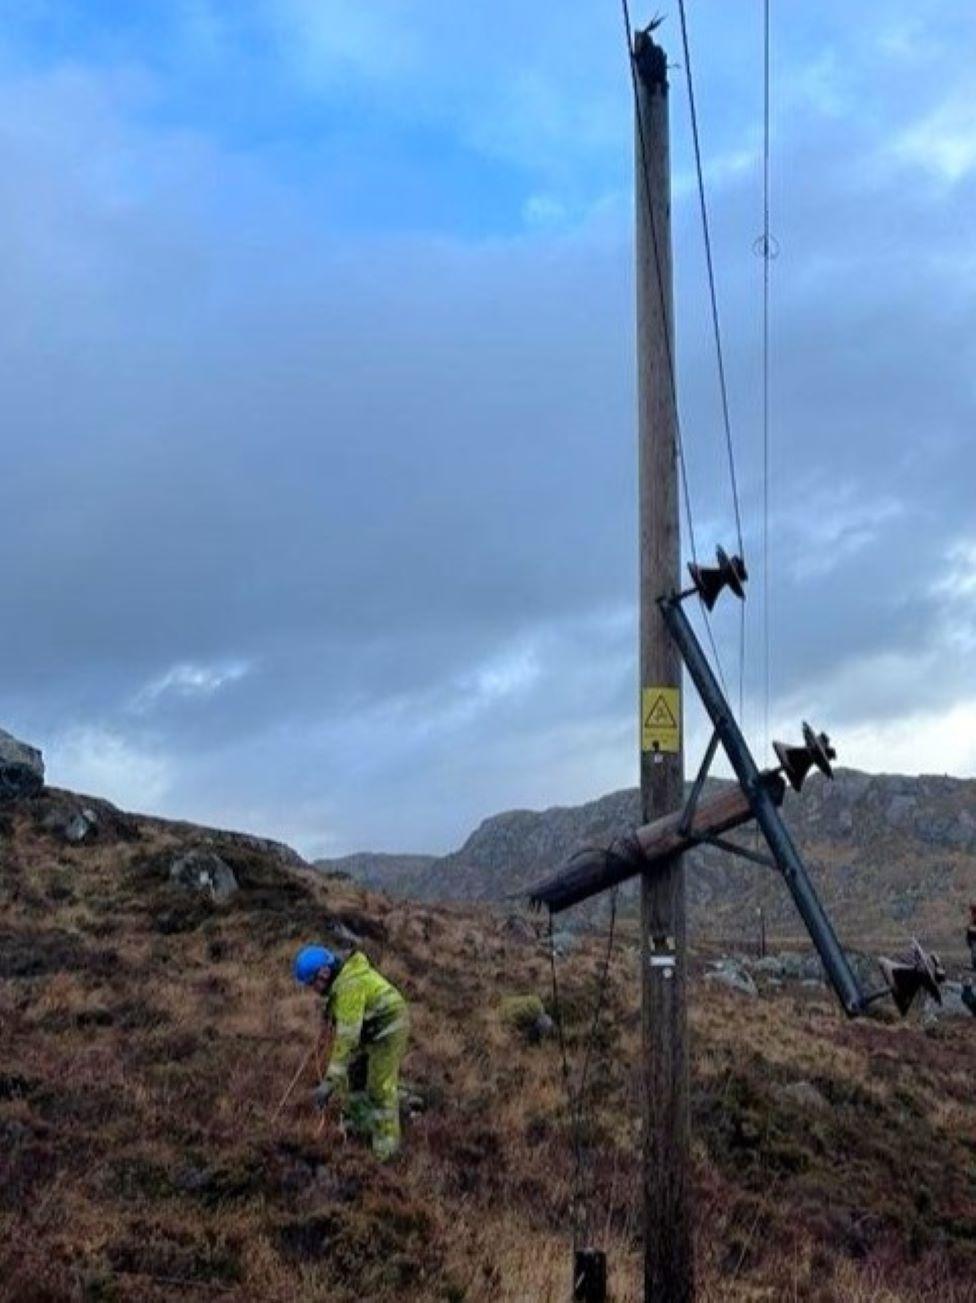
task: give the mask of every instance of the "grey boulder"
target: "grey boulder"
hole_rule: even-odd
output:
[[[969,1018],[976,1014],[976,996],[971,985],[956,981],[946,981],[941,988],[942,1002],[940,1004],[930,998],[926,998],[921,1017],[922,1025],[931,1025],[945,1018],[965,1017]]]
[[[758,996],[758,989],[751,975],[736,960],[726,959],[717,963],[712,970],[706,973],[704,980],[710,982],[718,983],[742,994],[750,996]]]
[[[775,1090],[776,1096],[783,1102],[797,1105],[807,1112],[830,1110],[831,1106],[829,1102],[821,1092],[810,1082],[805,1080],[801,1080],[779,1086]]]
[[[44,788],[44,764],[41,752],[0,729],[0,798],[35,795]]]
[[[70,844],[77,845],[93,839],[97,831],[98,819],[97,813],[88,807],[78,808],[70,806],[58,806],[49,811],[43,819],[41,825],[45,830],[53,833]]]
[[[225,901],[238,890],[238,883],[232,869],[213,851],[191,850],[181,854],[170,863],[169,878],[174,885],[187,889],[208,893],[214,901]]]

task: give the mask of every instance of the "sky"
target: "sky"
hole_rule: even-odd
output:
[[[0,530],[0,726],[43,748],[50,782],[145,811],[278,837],[317,857],[363,849],[446,852],[498,810],[576,803],[637,781],[636,482],[632,109],[620,5],[568,0],[557,11],[517,3],[326,0],[23,0],[0,6]],[[971,69],[976,13],[966,0],[862,6],[772,2],[771,283],[769,534],[770,735],[795,740],[804,717],[831,735],[843,764],[887,772],[976,774],[976,111]],[[688,14],[750,586],[745,667],[738,667],[738,611],[724,601],[714,628],[733,699],[743,676],[747,736],[765,754],[761,392],[762,60],[760,0],[688,0]],[[676,5],[657,33],[670,57],[679,400],[698,550],[735,546]],[[687,714],[688,769],[706,737],[694,706]]]

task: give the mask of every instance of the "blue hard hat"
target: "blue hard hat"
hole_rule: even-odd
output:
[[[308,945],[299,950],[294,960],[293,971],[295,980],[302,985],[309,985],[323,968],[334,968],[337,961],[335,954],[328,949],[320,945]]]

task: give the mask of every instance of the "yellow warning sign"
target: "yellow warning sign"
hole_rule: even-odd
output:
[[[680,748],[680,689],[668,687],[643,687],[641,695],[641,749],[645,752],[662,752],[677,753]]]

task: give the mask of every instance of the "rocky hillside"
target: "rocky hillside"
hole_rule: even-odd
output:
[[[315,861],[315,866],[327,872],[346,875],[368,886],[384,890],[390,889],[393,894],[418,894],[405,889],[407,885],[419,881],[434,864],[438,863],[438,857],[432,855],[398,854],[363,852],[332,859]]]
[[[41,789],[0,802],[0,1299],[7,1303],[113,1300],[417,1300],[558,1300],[567,1295],[573,1160],[557,1043],[537,1010],[554,1011],[543,928],[476,907],[397,902],[304,867],[292,851],[258,839],[120,812],[104,802]],[[703,1303],[764,1298],[963,1302],[976,1279],[976,1109],[972,1094],[972,1018],[846,1023],[803,957],[756,964],[749,972],[697,952],[692,963],[692,1094],[698,1270]],[[314,1066],[283,1109],[279,1101],[318,1034],[314,1003],[290,981],[293,949],[311,936],[341,947],[362,946],[408,995],[414,1024],[404,1097],[406,1147],[394,1166],[384,1167],[309,1108]],[[586,1198],[594,1238],[610,1253],[612,1299],[640,1299],[638,1030],[633,935],[624,921],[611,962],[582,1141]],[[601,955],[600,938],[579,937],[559,977],[568,1053],[577,1072],[588,1042]],[[530,1025],[507,1018],[512,1006],[534,1010]]]
[[[969,899],[976,899],[976,780],[876,775],[841,769],[832,783],[813,774],[800,794],[787,794],[785,815],[809,863],[826,905],[842,930],[862,938],[896,938],[915,931],[941,946],[960,947]],[[429,900],[471,900],[491,902],[513,897],[558,867],[582,844],[605,844],[638,821],[638,792],[634,789],[615,793],[579,807],[507,812],[485,820],[456,853],[424,863],[402,864],[363,854],[349,868],[362,882],[400,895]],[[788,934],[797,930],[792,904],[783,886],[770,875],[710,850],[692,853],[688,878],[691,926],[700,936],[752,937],[757,906],[763,903],[773,930]]]
[[[312,872],[286,849],[248,837],[122,813],[106,803],[46,789],[0,801],[0,1299],[5,1303],[333,1300],[338,1303],[556,1302],[568,1296],[573,1161],[557,1039],[506,1019],[512,996],[554,1013],[543,928],[472,905],[432,905],[372,895],[347,879]],[[828,1303],[961,1303],[972,1298],[976,1269],[976,1117],[971,1016],[847,1023],[802,958],[741,969],[696,953],[691,969],[693,1176],[701,1303],[793,1298]],[[340,947],[362,946],[409,997],[414,1031],[405,1071],[405,1150],[393,1166],[381,1167],[328,1117],[322,1129],[309,1103],[314,1066],[282,1109],[284,1091],[314,1044],[319,1024],[312,1000],[289,977],[295,946],[314,936]],[[625,921],[611,960],[581,1149],[591,1234],[609,1254],[613,1300],[639,1299],[639,1016],[633,936]],[[572,1069],[578,1074],[590,1033],[602,942],[582,935],[560,963],[561,1008]]]

